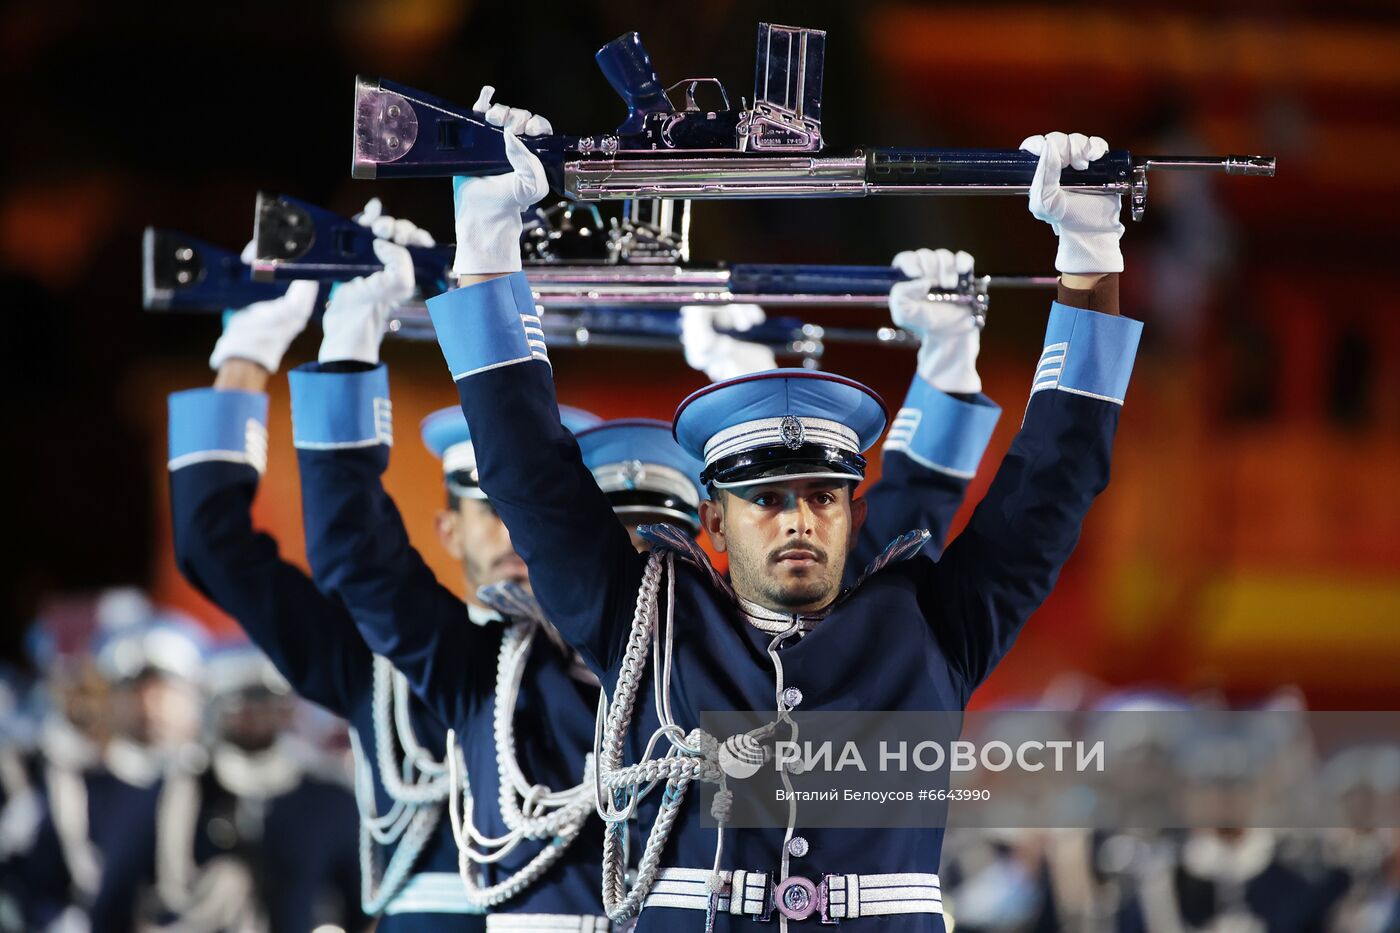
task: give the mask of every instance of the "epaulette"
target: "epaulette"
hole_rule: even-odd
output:
[[[926,529],[915,529],[902,534],[891,542],[878,557],[873,560],[862,572],[853,586],[847,592],[847,596],[856,589],[867,579],[895,562],[907,560],[915,556],[932,537],[931,532]]]
[[[664,547],[709,575],[712,583],[731,598],[737,600],[735,593],[729,583],[714,567],[707,554],[698,544],[693,537],[675,526],[664,523],[639,525],[636,533],[655,546]]]
[[[485,605],[499,613],[507,620],[527,620],[539,622],[545,621],[545,615],[535,598],[515,581],[502,581],[479,588],[476,595]]]

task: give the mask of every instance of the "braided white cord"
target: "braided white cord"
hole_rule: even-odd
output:
[[[357,733],[353,728],[349,731],[355,764],[355,797],[360,816],[359,851],[361,878],[361,901],[364,912],[369,915],[379,915],[400,891],[412,875],[414,863],[436,830],[442,811],[441,803],[409,806],[400,801],[395,802],[389,814],[400,813],[386,833],[384,818],[376,816],[373,779]],[[387,846],[397,840],[398,844],[382,874],[374,847],[376,842]]]
[[[446,776],[447,764],[445,757],[441,760],[436,758],[418,742],[410,718],[410,689],[406,676],[396,669],[392,669],[394,703],[393,712],[400,747],[404,750],[406,760],[410,761],[415,768],[431,777]]]
[[[593,782],[594,756],[586,756],[581,783],[558,793],[543,785],[530,785],[518,763],[513,723],[521,685],[533,641],[543,623],[529,618],[506,628],[498,655],[493,731],[499,786],[499,806],[508,832],[500,837],[488,837],[478,830],[472,818],[473,800],[467,771],[453,729],[448,734],[449,820],[459,852],[459,870],[469,903],[476,909],[492,908],[524,891],[552,866],[579,834],[593,806],[588,791]],[[479,866],[498,862],[526,840],[551,839],[526,865],[496,885],[483,886],[478,877]]]
[[[554,791],[544,785],[531,785],[525,777],[518,761],[513,725],[515,711],[529,653],[543,623],[536,621],[523,621],[510,626],[503,637],[498,659],[495,705],[493,712],[493,731],[497,753],[500,804],[503,821],[509,829],[522,831],[530,839],[558,834],[567,818],[563,811],[589,791],[589,759],[585,758],[585,772],[582,782],[562,791]]]
[[[496,861],[526,836],[515,830],[508,834],[509,844],[499,851],[486,857],[476,852],[464,837],[464,833],[481,839],[470,819],[472,800],[464,766],[455,741],[455,732],[448,731],[449,754],[448,761],[454,790],[449,797],[449,817],[459,850],[459,872],[465,888],[467,902],[476,910],[486,910],[512,898],[531,885],[554,864],[578,835],[588,815],[590,803],[585,796],[566,809],[571,818],[565,821],[561,831],[520,870],[496,885],[483,886],[477,876],[478,865]],[[460,779],[463,791],[460,795],[455,790]]]
[[[391,845],[401,836],[413,811],[419,805],[411,805],[399,800],[394,801],[387,812],[381,815],[376,812],[377,805],[374,797],[372,772],[356,730],[352,727],[348,730],[352,749],[357,808],[362,829],[370,834],[373,840],[382,845]]]
[[[447,732],[447,743],[451,791],[449,797],[449,816],[454,837],[459,850],[459,855],[479,864],[488,864],[499,860],[515,848],[524,838],[523,834],[513,830],[500,837],[487,837],[477,829],[472,817],[474,799],[471,791],[469,776],[461,755],[461,749],[456,740],[455,729]],[[496,850],[488,853],[478,852],[473,846]]]
[[[393,667],[385,658],[375,656],[372,683],[372,713],[376,759],[381,779],[388,794],[393,800],[407,804],[440,803],[448,794],[448,782],[445,774],[419,774],[415,780],[415,763],[407,753],[401,761],[395,761],[396,737],[390,725],[395,718],[390,708],[393,702]]]
[[[636,917],[661,871],[661,857],[691,780],[722,781],[717,762],[718,742],[699,728],[686,735],[672,719],[670,688],[674,634],[674,553],[658,547],[650,554],[640,587],[631,631],[625,648],[614,698],[601,697],[595,728],[595,746],[599,775],[595,783],[595,807],[608,825],[604,840],[602,897],[606,914],[617,923]],[[646,666],[648,640],[658,667],[654,681],[654,702],[660,726],[649,739],[639,764],[623,767],[621,754]],[[630,892],[625,880],[628,857],[628,825],[641,798],[663,777],[667,783],[656,819],[648,835]],[[657,604],[663,558],[668,579],[665,633],[659,630]],[[657,743],[664,735],[673,745],[661,759],[652,758]],[[731,796],[719,798],[725,801],[722,818],[727,819]]]

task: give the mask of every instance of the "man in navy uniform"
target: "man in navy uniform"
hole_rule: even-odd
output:
[[[886,419],[875,393],[847,379],[815,373],[758,374],[709,387],[681,405],[674,427],[683,447],[704,458],[713,497],[701,506],[705,532],[730,558],[730,579],[719,576],[678,534],[662,534],[672,551],[638,555],[581,461],[575,440],[558,424],[551,371],[529,290],[513,249],[522,208],[545,194],[547,179],[539,162],[510,130],[504,137],[511,174],[457,181],[459,288],[429,302],[430,313],[479,451],[480,482],[511,531],[542,608],[614,696],[598,768],[602,782],[621,769],[624,745],[636,752],[650,736],[667,736],[674,752],[624,773],[606,805],[611,819],[625,819],[642,785],[666,777],[662,811],[629,890],[623,829],[605,836],[604,904],[616,920],[641,912],[639,930],[721,927],[778,909],[782,922],[827,919],[887,930],[943,929],[937,868],[941,829],[775,829],[732,832],[721,851],[684,786],[705,773],[714,743],[692,728],[702,711],[734,709],[961,710],[1053,587],[1095,496],[1107,485],[1111,447],[1141,325],[1118,316],[1116,272],[1121,271],[1119,197],[1066,192],[1057,183],[1064,164],[1083,168],[1106,151],[1104,140],[1058,134],[1024,141],[1041,158],[1029,200],[1033,214],[1055,225],[1061,283],[1022,427],[969,525],[936,562],[919,553],[927,533],[901,538],[869,567],[856,586],[842,590],[846,564],[866,509],[851,493]],[[659,621],[663,591],[669,624],[654,678],[642,669]],[[923,425],[914,425],[907,444],[920,451]],[[633,705],[650,683],[657,703]],[[475,246],[463,264],[460,243]],[[511,121],[528,132],[530,116]]]
[[[578,796],[562,790],[583,778],[582,763],[591,747],[595,691],[581,685],[572,651],[529,649],[538,632],[557,642],[554,629],[523,594],[514,594],[503,633],[485,617],[477,593],[483,560],[517,561],[508,536],[477,482],[476,452],[460,414],[435,413],[424,423],[424,441],[442,458],[449,492],[449,511],[438,514],[438,534],[449,552],[462,561],[469,591],[466,607],[436,581],[409,544],[403,524],[379,477],[387,466],[389,437],[354,427],[373,424],[373,410],[388,407],[387,375],[378,362],[378,344],[368,340],[356,356],[361,367],[310,365],[293,373],[293,401],[310,559],[317,577],[349,606],[370,645],[400,668],[430,707],[456,725],[463,741],[476,811],[467,839],[484,833],[519,849],[496,864],[486,864],[472,894],[492,909],[492,927],[526,913],[537,926],[571,928],[583,912],[598,914],[596,848],[573,843],[578,827],[572,820],[553,848],[561,861],[533,874],[541,850],[517,814],[496,806],[503,789],[510,796],[510,780],[522,773],[549,789],[561,812],[577,806]],[[699,461],[679,448],[665,423],[628,419],[579,431],[583,461],[616,514],[633,533],[633,546],[647,547],[634,529],[644,521],[670,521],[692,535],[700,530]],[[951,404],[967,408],[965,417],[939,419],[948,440],[938,454],[954,456],[958,465],[931,479],[921,497],[906,497],[889,484],[890,513],[930,505],[942,537],[994,426],[998,409],[978,394],[980,381],[965,390],[976,398]],[[479,243],[459,238],[458,264],[473,262]],[[973,369],[975,332],[971,350],[944,369]],[[924,274],[923,295],[939,271],[926,262],[917,269]],[[487,854],[471,843],[462,847],[470,860],[486,863]],[[501,718],[499,704],[510,702],[515,718]],[[563,424],[576,430],[575,419],[564,410]],[[951,268],[954,257],[928,254]],[[479,663],[500,656],[494,672]],[[486,621],[485,635],[467,622]],[[517,768],[515,754],[534,760]],[[527,584],[521,563],[516,583]]]
[[[455,770],[452,821],[462,856],[458,895],[487,914],[488,930],[607,930],[599,898],[600,827],[594,819],[590,763],[598,682],[540,615],[527,594],[528,576],[505,527],[477,484],[476,450],[459,407],[436,412],[423,421],[423,442],[442,460],[448,506],[435,517],[439,541],[463,567],[467,601],[441,585],[410,543],[402,518],[381,482],[393,436],[375,412],[389,408],[387,370],[379,361],[380,329],[366,327],[367,339],[333,363],[308,364],[291,373],[294,434],[301,470],[308,556],[317,582],[347,605],[371,650],[391,661],[430,710],[454,729],[450,763],[460,751],[465,773]],[[686,463],[692,515],[700,497],[693,478],[699,469],[666,433],[672,459]],[[577,431],[598,425],[597,416],[567,408],[562,417]],[[493,584],[512,584],[488,602],[481,590]],[[663,468],[649,464],[653,479]]]
[[[263,654],[241,639],[216,646],[204,667],[205,739],[203,746],[183,749],[164,770],[154,817],[124,836],[104,879],[103,892],[92,913],[95,929],[304,930],[330,923],[348,931],[366,928],[359,906],[355,803],[341,775],[321,771],[313,755],[287,734],[292,711],[288,687]]]
[[[129,623],[100,633],[94,644],[95,668],[109,687],[105,711],[113,731],[93,759],[59,759],[43,762],[41,795],[44,809],[32,849],[20,861],[15,872],[27,928],[60,930],[86,927],[120,930],[130,927],[130,915],[108,918],[105,905],[113,896],[128,897],[131,890],[122,853],[127,840],[153,826],[160,777],[180,738],[193,739],[196,729],[184,730],[165,718],[165,713],[197,715],[199,679],[207,643],[202,631],[192,621],[171,613],[158,614],[143,600],[140,609],[124,621]]]
[[[322,593],[301,570],[280,558],[274,541],[251,526],[251,504],[266,462],[267,381],[314,308],[316,283],[293,282],[283,297],[246,308],[231,317],[210,361],[217,373],[214,388],[177,393],[170,398],[170,467],[175,549],[181,570],[205,595],[234,617],[300,695],[349,721],[356,757],[363,909],[381,917],[380,931],[460,929],[474,925],[457,877],[457,850],[446,816],[445,726],[401,689],[401,678],[365,644],[345,608]],[[338,287],[324,316],[320,358],[330,363],[350,353],[374,320],[381,329],[389,310],[414,292],[412,262],[400,243],[431,244],[427,234],[383,216],[373,201],[360,219],[398,242],[379,239],[374,246],[386,269]],[[389,411],[375,410],[375,423],[387,430]]]

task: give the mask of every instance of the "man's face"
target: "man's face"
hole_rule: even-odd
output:
[[[245,751],[256,752],[272,747],[279,735],[291,728],[295,710],[289,697],[259,688],[251,688],[236,695],[222,698],[216,728],[222,739]]]
[[[462,564],[469,597],[481,587],[508,580],[529,589],[528,573],[524,562],[516,553],[505,525],[488,502],[480,499],[461,498],[455,509],[447,509],[438,513],[436,523],[439,539],[451,555]]]
[[[113,732],[134,742],[156,749],[170,749],[197,740],[202,701],[197,688],[188,680],[154,671],[146,671],[135,680],[113,687],[110,709],[114,723]]]
[[[851,500],[852,484],[825,478],[759,484],[720,491],[719,498],[701,504],[701,520],[716,549],[728,553],[731,579],[737,593],[769,609],[788,612],[816,611],[831,602],[838,595],[846,560],[865,513],[865,500]]]

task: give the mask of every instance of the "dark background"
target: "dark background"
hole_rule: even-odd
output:
[[[606,132],[624,111],[591,60],[596,47],[631,28],[641,32],[664,81],[714,74],[737,96],[751,94],[756,22],[764,20],[828,29],[822,122],[828,143],[1013,147],[1026,135],[1057,129],[1090,132],[1138,152],[1263,152],[1279,156],[1278,179],[1161,178],[1144,222],[1128,225],[1125,310],[1148,324],[1116,454],[1115,476],[1058,591],[988,690],[994,696],[1039,691],[1077,677],[1113,684],[1148,682],[1248,696],[1297,682],[1315,705],[1394,708],[1400,645],[1400,302],[1394,286],[1394,220],[1400,197],[1400,20],[1392,3],[511,3],[386,2],[100,5],[10,3],[0,13],[0,70],[7,90],[0,160],[0,295],[4,296],[7,491],[0,654],[15,659],[28,621],[105,586],[134,583],[222,628],[227,622],[173,578],[164,510],[164,393],[201,382],[218,324],[209,318],[150,314],[140,310],[139,233],[153,223],[238,249],[250,234],[255,191],[285,192],[351,214],[371,195],[449,241],[451,220],[446,181],[356,182],[348,178],[352,77],[383,75],[466,105],[487,82],[500,100],[540,111],[567,132]],[[982,271],[1042,275],[1053,266],[1054,240],[1017,199],[871,199],[698,205],[694,253],[705,259],[886,263],[897,250],[922,245],[969,249]],[[676,400],[703,381],[675,355],[588,350],[557,354],[561,388],[606,415],[668,415]],[[434,466],[413,440],[418,415],[452,400],[435,347],[391,345],[400,440],[390,481],[430,551],[426,512],[436,501]],[[1044,322],[1045,295],[996,295],[982,346],[983,379],[1007,411],[975,488],[981,491],[1018,422]],[[897,403],[913,369],[912,353],[832,348],[824,366],[866,380]],[[265,488],[259,516],[298,554],[295,476]],[[287,365],[314,354],[314,333],[296,344]],[[273,472],[293,473],[290,454],[273,449]]]

